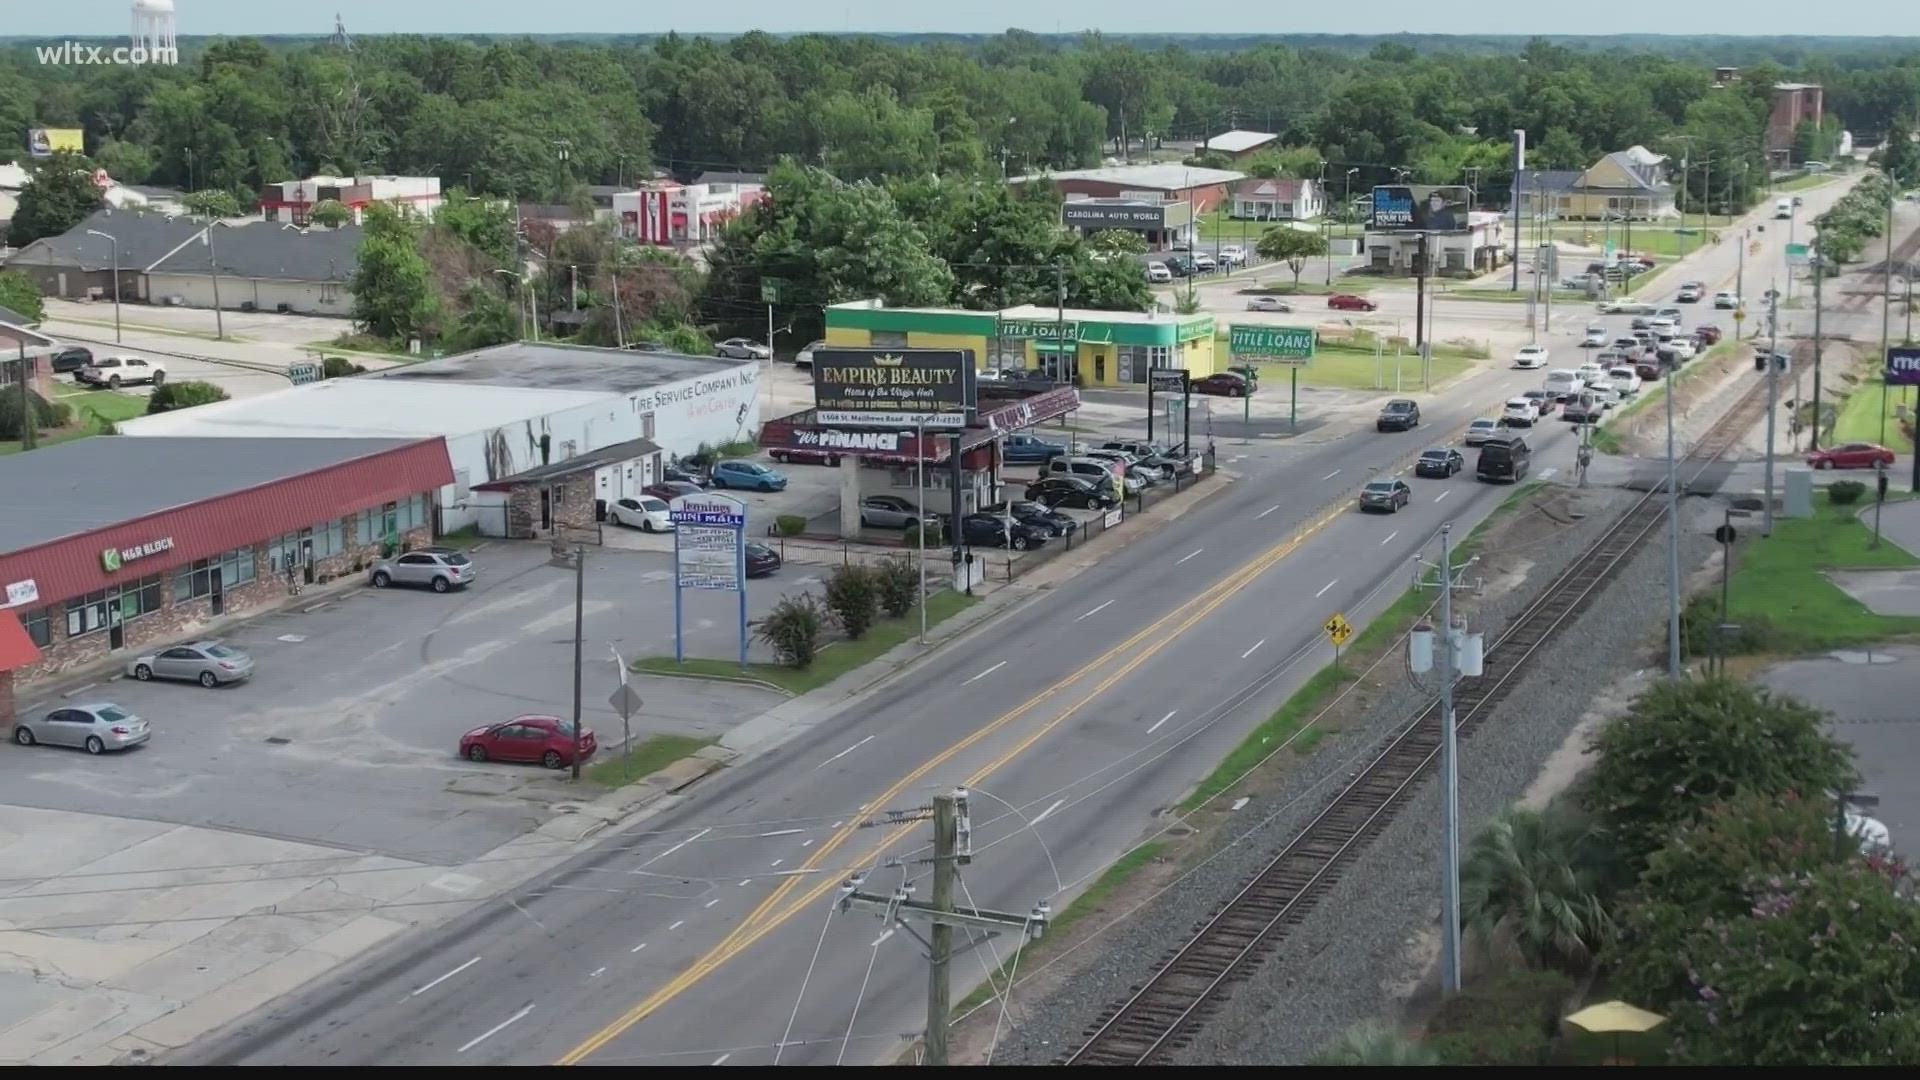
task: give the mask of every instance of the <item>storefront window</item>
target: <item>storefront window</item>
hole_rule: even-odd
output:
[[[989,342],[987,365],[989,369],[1017,371],[1026,368],[1026,340],[1017,338],[991,338]]]
[[[129,622],[143,615],[159,610],[164,600],[161,574],[146,577],[66,601],[65,612],[68,639],[75,638],[107,628],[109,624],[109,602],[118,598],[121,623]]]
[[[23,621],[24,627],[33,643],[43,649],[51,645],[52,607],[43,607],[27,614]]]
[[[176,572],[173,587],[175,602],[183,602],[210,595],[212,591],[212,572],[217,568],[220,573],[221,587],[223,592],[254,581],[256,577],[254,551],[251,547],[238,549],[192,563]]]
[[[877,348],[896,348],[903,349],[909,347],[908,336],[905,332],[896,332],[874,331],[870,333],[870,347]]]

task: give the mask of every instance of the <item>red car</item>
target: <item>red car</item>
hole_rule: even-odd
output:
[[[1370,312],[1377,310],[1377,303],[1362,297],[1349,294],[1334,294],[1329,297],[1327,306],[1331,309]]]
[[[1234,397],[1245,397],[1249,391],[1249,384],[1243,376],[1229,371],[1210,375],[1191,381],[1190,387],[1193,393]]]
[[[777,462],[784,464],[818,464],[838,467],[840,460],[840,454],[808,449],[778,448],[770,451],[769,456]]]
[[[1719,343],[1722,337],[1722,331],[1718,326],[1711,324],[1704,324],[1694,328],[1694,338],[1707,346]]]
[[[526,715],[502,723],[473,729],[461,737],[459,747],[461,756],[476,762],[491,760],[539,762],[553,770],[573,765],[574,742],[572,721],[552,716]],[[580,756],[583,762],[595,753],[597,742],[592,729],[582,729],[579,741]]]
[[[683,481],[664,480],[642,488],[642,494],[670,502],[675,498],[683,495],[698,494],[704,490],[699,484]]]
[[[1879,465],[1892,465],[1895,460],[1894,451],[1875,444],[1849,443],[1812,451],[1806,457],[1807,466],[1818,469],[1855,468],[1873,468]]]

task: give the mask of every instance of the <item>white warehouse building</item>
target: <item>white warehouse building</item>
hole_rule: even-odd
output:
[[[757,363],[666,353],[648,353],[518,341],[432,361],[130,420],[118,426],[123,437],[445,437],[455,479],[436,498],[436,533],[472,527],[489,536],[507,535],[505,492],[475,489],[545,465],[639,441],[635,456],[596,467],[595,496],[611,503],[659,480],[665,463],[693,452],[753,438],[760,424]]]

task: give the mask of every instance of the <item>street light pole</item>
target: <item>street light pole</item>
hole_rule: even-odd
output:
[[[1674,420],[1675,366],[1669,363],[1666,372],[1666,446],[1667,464],[1669,564],[1668,571],[1669,610],[1668,629],[1668,677],[1677,682],[1681,674],[1680,574],[1677,469]]]
[[[206,245],[209,249],[209,261],[214,309],[216,317],[216,336],[218,340],[224,340],[224,327],[219,288],[217,253],[213,238],[216,227],[225,227],[224,222],[210,221],[204,235]]]
[[[1771,537],[1774,511],[1774,474],[1779,363],[1777,353],[1777,314],[1778,294],[1771,282],[1768,293],[1768,321],[1769,343],[1767,362],[1767,425],[1764,478],[1763,536]]]
[[[111,234],[89,229],[86,234],[108,239],[112,246],[112,278],[114,294],[115,344],[122,344],[120,266],[117,237]]]

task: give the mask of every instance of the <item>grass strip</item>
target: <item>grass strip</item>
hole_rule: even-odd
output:
[[[630,754],[614,755],[588,764],[582,771],[583,778],[609,788],[617,788],[646,778],[716,742],[714,739],[667,733],[645,738],[632,747]]]

